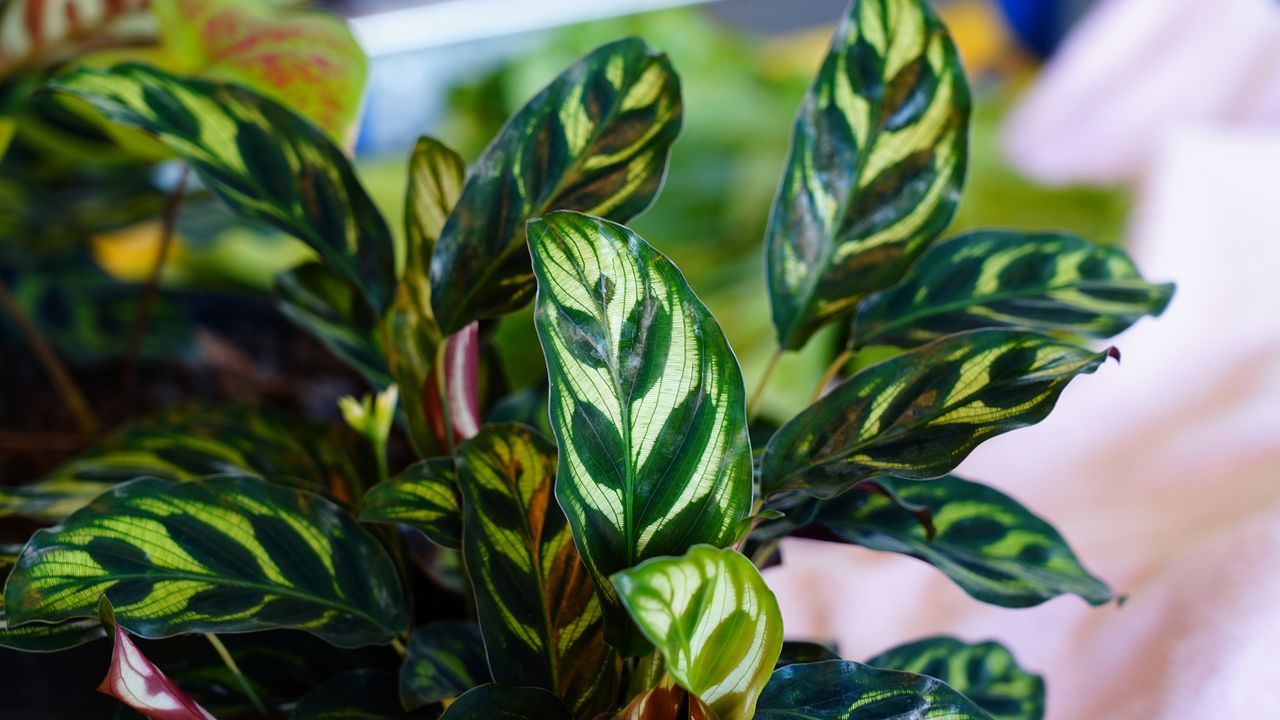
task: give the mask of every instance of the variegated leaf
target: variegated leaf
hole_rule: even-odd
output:
[[[361,374],[373,387],[382,388],[392,383],[387,361],[378,338],[378,321],[355,287],[347,280],[329,270],[327,266],[319,262],[308,262],[276,276],[274,286],[281,312],[295,324],[320,341],[349,366]]]
[[[454,549],[461,548],[462,520],[455,468],[452,458],[433,458],[415,463],[390,480],[377,484],[367,493],[361,506],[360,519],[367,522],[403,523],[418,528],[437,544]]]
[[[125,631],[115,622],[110,605],[104,597],[100,603],[100,616],[103,624],[114,636],[114,647],[108,673],[98,688],[99,692],[109,695],[152,720],[217,720],[172,681],[139,650]]]
[[[317,251],[332,272],[354,283],[371,308],[380,314],[392,299],[396,284],[393,243],[387,226],[357,178],[349,160],[323,132],[280,104],[235,85],[180,78],[142,64],[120,64],[108,70],[77,70],[58,77],[49,87],[56,92],[84,99],[113,122],[150,133],[194,166],[203,183],[239,214],[248,219],[266,223],[299,238]]]
[[[554,495],[556,452],[551,442],[525,426],[486,426],[477,436],[458,447],[458,479],[462,491],[464,514],[463,551],[475,592],[478,614],[494,680],[502,684],[545,688],[562,699],[575,718],[593,718],[610,707],[619,681],[620,667],[616,654],[605,642],[601,606]]]
[[[9,0],[0,4],[0,78],[5,78],[16,71],[37,69],[49,63],[66,59],[77,52],[113,44],[136,42],[148,39],[149,34],[140,27],[128,27],[125,23],[144,14],[151,0]]]
[[[408,604],[396,567],[383,546],[336,505],[320,496],[249,477],[221,476],[181,483],[145,477],[116,486],[56,528],[38,531],[25,547],[5,586],[5,609],[12,624],[93,616],[103,594],[113,603],[119,623],[135,634],[151,638],[186,632],[238,632],[276,628],[303,628],[338,646],[352,646],[389,642],[408,625]]]
[[[3,598],[0,598],[0,648],[8,648],[29,652],[51,652],[65,650],[106,636],[97,618],[82,617],[51,623],[29,623],[13,627],[9,627],[7,615],[4,610]]]
[[[914,480],[938,478],[956,467],[978,444],[995,435],[1039,422],[1049,413],[1065,385],[1077,375],[1094,372],[1114,350],[1097,353],[1035,333],[1006,330],[980,330],[947,337],[860,371],[782,427],[765,448],[761,480],[766,494],[797,489],[821,498],[837,497],[858,482],[885,475]]]
[[[403,706],[411,710],[455,697],[472,688],[490,681],[491,677],[486,656],[484,642],[478,625],[473,622],[444,621],[428,624],[415,630],[406,650],[406,654],[399,678],[399,695]]]
[[[704,702],[720,720],[749,720],[755,711],[757,698],[773,669],[782,647],[782,617],[775,597],[751,561],[733,549],[719,549],[706,545],[696,545],[681,557],[655,558],[611,577],[631,616],[665,659],[668,675]]]
[[[905,644],[886,651],[867,661],[868,665],[886,669],[914,672],[942,680],[989,713],[994,720],[1041,720],[1044,714],[1045,691],[1043,678],[1021,668],[1009,650],[995,642],[971,644],[949,637],[932,637]]]
[[[456,152],[434,139],[424,136],[418,139],[409,161],[404,223],[406,239],[406,264],[394,305],[391,326],[394,347],[393,374],[404,395],[403,406],[411,438],[420,456],[440,450],[429,425],[425,407],[427,394],[434,390],[428,379],[434,366],[441,334],[431,310],[429,271],[434,248],[445,221],[460,194],[466,165]]]
[[[643,211],[656,195],[665,171],[668,153],[681,127],[682,109],[678,79],[665,56],[634,37],[601,46],[571,66],[514,115],[477,162],[443,230],[432,263],[432,302],[437,320],[445,334],[452,334],[473,320],[511,313],[528,303],[536,289],[525,248],[526,221],[556,209],[571,209],[623,222]]]
[[[547,363],[551,386],[550,417],[561,450],[556,492],[606,605],[608,640],[628,655],[640,654],[645,646],[622,610],[607,576],[651,557],[682,554],[692,543],[727,544],[752,503],[752,474],[741,371],[720,328],[672,264],[627,228],[599,219],[562,210],[530,224],[529,241],[539,288],[535,321]]]
[[[709,708],[697,697],[669,680],[637,696],[619,713],[615,716],[613,720],[718,720]]]
[[[951,333],[986,327],[1019,327],[1101,338],[1117,335],[1145,315],[1160,315],[1173,295],[1173,285],[1144,282],[1131,260],[1120,250],[1097,246],[1072,235],[1056,233],[1027,234],[1009,231],[978,231],[947,240],[926,251],[896,286],[873,295],[859,306],[853,337],[853,345],[888,344],[912,347]]]
[[[955,212],[966,167],[970,98],[960,61],[944,27],[924,0],[853,0],[795,122],[788,161],[766,232],[767,271],[774,321],[781,346],[798,350],[821,325],[852,311],[859,298],[895,282],[913,259],[945,229]]]
[[[1030,607],[1066,593],[1076,594],[1095,606],[1116,599],[1110,589],[1082,566],[1062,536],[1055,529],[1011,498],[989,487],[950,476],[928,483],[897,483],[897,492],[903,500],[930,508],[935,534],[932,538],[914,515],[893,502],[889,497],[856,489],[834,499],[821,502],[814,520],[844,541],[877,550],[907,554],[933,564],[976,599],[1005,607]]]
[[[850,661],[831,661],[788,665],[774,672],[760,699],[755,720],[990,720],[990,716],[970,700],[938,679],[913,673],[880,669]]]
[[[572,716],[555,696],[542,689],[529,687],[515,687],[493,683],[489,683],[472,689],[458,697],[441,716],[439,720],[571,720]]]
[[[60,521],[118,483],[145,475],[182,481],[213,474],[234,473],[252,474],[316,491],[347,501],[362,488],[364,469],[352,448],[355,438],[338,428],[329,428],[261,408],[236,405],[221,406],[197,404],[162,411],[134,422],[94,445],[90,450],[35,484],[0,490],[0,516],[17,514],[52,522]]]
[[[793,664],[817,662],[828,660],[837,660],[841,659],[838,653],[830,646],[816,642],[804,641],[784,641],[780,655],[775,667],[782,667]]]

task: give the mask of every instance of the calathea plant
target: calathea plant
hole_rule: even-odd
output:
[[[1042,420],[1072,378],[1095,371],[1115,350],[1090,351],[1079,340],[1109,336],[1166,306],[1172,288],[1145,282],[1123,253],[1065,235],[985,231],[940,240],[956,206],[965,169],[970,95],[952,42],[924,0],[854,0],[796,120],[790,153],[764,244],[779,348],[799,349],[825,324],[847,324],[849,341],[813,405],[774,431],[752,426],[742,373],[722,330],[671,262],[624,224],[654,200],[682,119],[679,81],[667,58],[634,38],[605,45],[575,63],[524,106],[471,167],[438,141],[423,138],[411,154],[403,256],[344,155],[323,132],[275,103],[233,84],[178,78],[139,64],[72,72],[51,83],[51,92],[84,100],[111,121],[149,133],[184,158],[207,187],[240,213],[304,239],[318,258],[278,279],[282,309],[368,378],[379,399],[344,403],[344,414],[368,446],[356,451],[325,429],[250,410],[198,407],[125,429],[56,475],[5,497],[4,511],[51,520],[15,555],[5,588],[0,644],[51,651],[113,633],[117,656],[104,688],[151,718],[231,716],[513,718],[1040,718],[1044,685],[998,645],[931,637],[859,662],[812,643],[786,642],[777,601],[759,573],[779,538],[794,533],[915,556],[934,565],[979,601],[1024,608],[1070,592],[1098,605],[1116,596],[1084,569],[1057,531],[1001,492],[948,474],[983,439]],[[490,403],[492,326],[531,302],[547,370],[546,394],[527,388]],[[226,665],[152,665],[133,639],[205,633]],[[420,460],[397,469],[385,457],[397,417]],[[895,349],[888,359],[839,379],[853,354],[871,345]]]

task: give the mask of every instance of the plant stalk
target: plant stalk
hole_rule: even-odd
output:
[[[825,371],[814,390],[810,400],[810,404],[816,402],[822,395],[824,390],[836,377],[845,366],[854,358],[856,353],[846,348],[835,358]]]
[[[263,718],[270,718],[270,714],[266,706],[254,690],[248,680],[241,671],[231,655],[218,637],[212,633],[203,633],[205,637],[220,657],[223,663],[236,678],[241,688],[255,708]]]
[[[0,280],[0,304],[16,325],[50,378],[83,435],[90,437],[97,436],[100,424],[68,370],[29,315],[22,308],[5,283]]]
[[[783,354],[782,348],[778,348],[771,357],[747,405],[747,416],[748,422],[752,421],[756,416],[766,388]]]

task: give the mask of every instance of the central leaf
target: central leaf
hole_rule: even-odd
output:
[[[736,524],[748,511],[753,493],[741,371],[721,330],[672,263],[627,228],[598,218],[562,211],[529,224],[529,242],[539,289],[535,318],[551,381],[550,416],[560,449],[556,491],[573,529],[574,537],[606,603],[608,640],[630,655],[640,652],[646,644],[629,621],[607,576],[651,557],[682,554],[697,542],[721,546],[732,540]]]

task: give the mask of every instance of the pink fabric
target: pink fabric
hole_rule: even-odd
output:
[[[1092,17],[1010,125],[1010,138],[1066,136],[1060,144],[1024,148],[1019,163],[1070,183],[1123,176],[1141,179],[1128,246],[1147,278],[1177,281],[1178,292],[1163,318],[1143,321],[1115,340],[1124,358],[1072,383],[1047,421],[987,442],[961,468],[959,474],[1000,487],[1054,523],[1071,542],[1086,565],[1131,599],[1122,607],[1091,608],[1078,598],[1064,597],[1024,611],[993,608],[973,601],[935,570],[916,560],[841,546],[793,540],[784,546],[785,565],[765,573],[781,601],[789,637],[837,640],[845,657],[860,659],[914,637],[945,632],[973,641],[994,638],[1009,644],[1023,665],[1047,675],[1050,720],[1185,720],[1189,718],[1280,718],[1280,473],[1280,116],[1257,95],[1238,92],[1201,113],[1165,96],[1164,70],[1143,67],[1135,49],[1088,41],[1120,42],[1117,29],[1129,28],[1133,43],[1152,49],[1159,34],[1144,27],[1183,27],[1186,33],[1166,38],[1171,52],[1197,29],[1225,33],[1232,13],[1237,33],[1216,37],[1215,54],[1203,55],[1206,37],[1185,45],[1206,66],[1228,65],[1251,53],[1271,56],[1270,77],[1280,78],[1280,34],[1264,49],[1254,43],[1268,18],[1257,5],[1269,4],[1280,17],[1280,3],[1249,0],[1113,0]],[[1092,97],[1091,112],[1117,120],[1043,115],[1049,96],[1065,106]],[[1172,103],[1165,115],[1133,98]],[[1102,71],[1109,63],[1125,63],[1112,80]],[[1223,115],[1223,108],[1254,107],[1253,112]]]

